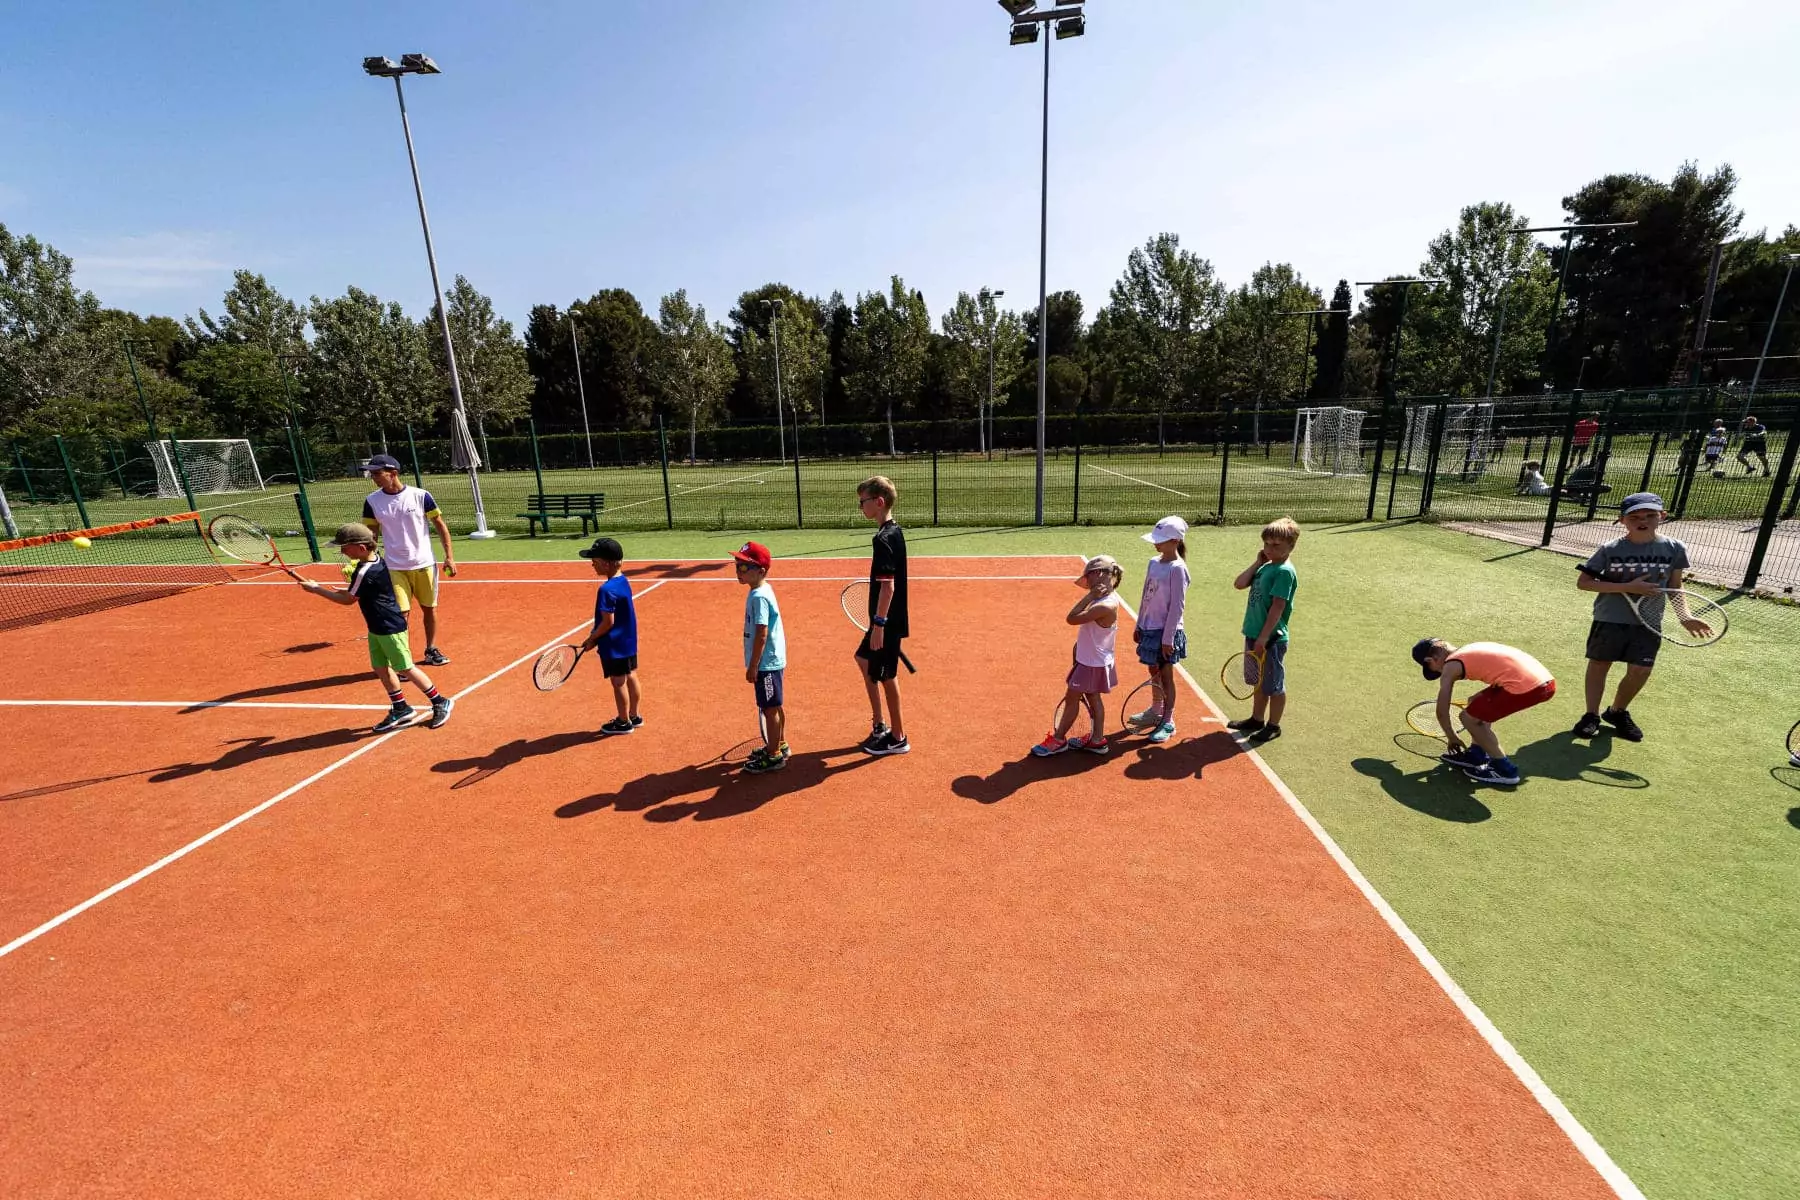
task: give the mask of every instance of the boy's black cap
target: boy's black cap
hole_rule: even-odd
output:
[[[379,454],[373,456],[359,468],[365,473],[377,470],[400,470],[401,466],[397,459],[389,455]]]
[[[1415,662],[1421,666],[1425,680],[1434,681],[1441,677],[1441,671],[1432,669],[1426,662],[1434,652],[1439,639],[1435,638],[1424,638],[1417,642],[1412,649],[1412,656]]]
[[[618,541],[609,537],[598,537],[591,546],[578,552],[580,556],[586,559],[598,559],[614,563],[621,562],[624,558],[622,547]]]

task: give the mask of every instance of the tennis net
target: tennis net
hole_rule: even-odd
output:
[[[216,559],[200,531],[200,513],[187,512],[89,529],[54,533],[0,542],[0,632],[137,603],[232,579],[231,572]]]

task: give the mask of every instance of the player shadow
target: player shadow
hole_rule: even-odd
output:
[[[1137,780],[1184,780],[1201,778],[1205,767],[1233,757],[1248,749],[1227,731],[1217,730],[1198,737],[1156,745],[1147,743],[1129,748],[1132,759],[1123,771],[1127,778]]]
[[[614,792],[593,794],[557,807],[554,815],[565,820],[608,809],[621,813],[642,813],[645,820],[667,824],[685,819],[710,820],[749,814],[782,795],[807,789],[876,760],[854,745],[826,750],[793,753],[785,770],[759,775],[745,773],[742,762],[719,759],[625,780]],[[683,799],[711,792],[702,799]]]
[[[1796,768],[1790,765],[1779,765],[1769,769],[1769,774],[1778,783],[1795,790],[1800,790],[1800,768]],[[8,797],[0,796],[0,801]]]
[[[552,754],[601,740],[605,736],[594,730],[575,730],[534,739],[517,739],[498,747],[479,757],[443,760],[430,767],[433,772],[446,774],[471,773],[451,784],[451,790],[460,790],[482,782],[507,767],[529,758]]]
[[[629,579],[679,579],[702,575],[723,574],[729,564],[722,562],[715,561],[692,563],[635,563],[622,573]]]
[[[1414,811],[1445,821],[1472,824],[1491,819],[1492,811],[1473,794],[1478,786],[1460,771],[1443,764],[1441,770],[1432,768],[1410,773],[1403,771],[1396,762],[1376,758],[1353,759],[1350,766],[1359,773],[1376,780],[1392,799]]]
[[[1796,829],[1800,829],[1800,807],[1796,807],[1789,810],[1787,814],[1787,822]]]
[[[1059,755],[1045,758],[1030,755],[1005,763],[988,776],[965,775],[952,780],[951,787],[954,794],[984,805],[998,803],[1030,785],[1048,780],[1081,775],[1105,765],[1113,755],[1102,756],[1071,750]],[[1115,742],[1114,755],[1120,753]]]
[[[0,795],[0,802],[33,799],[81,788],[149,774],[162,768],[146,768],[140,770],[50,784]]]
[[[210,762],[189,762],[162,768],[148,777],[150,782],[170,782],[210,772],[229,770],[255,762],[284,755],[348,745],[360,741],[367,736],[368,730],[360,727],[325,731],[287,739],[260,736],[227,740],[224,744],[233,747]]]
[[[1527,779],[1534,777],[1633,790],[1649,788],[1649,780],[1625,769],[1601,765],[1610,754],[1614,744],[1611,738],[1580,739],[1565,731],[1518,748],[1511,756]]]
[[[355,683],[366,683],[370,681],[370,672],[365,670],[360,672],[320,677],[308,680],[288,681],[245,690],[213,698],[205,703],[212,705],[285,695],[296,692],[318,690]],[[184,714],[206,711],[204,707],[190,706],[177,710]]]

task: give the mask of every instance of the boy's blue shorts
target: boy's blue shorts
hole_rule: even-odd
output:
[[[1162,630],[1139,629],[1135,634],[1138,661],[1145,666],[1171,665],[1179,662],[1187,656],[1187,639],[1183,630],[1177,630],[1174,635],[1170,654],[1165,659],[1163,655],[1163,634]]]
[[[784,700],[784,670],[759,671],[756,676],[755,686],[756,704],[759,710],[768,710],[782,707]]]
[[[1261,689],[1266,696],[1285,695],[1285,657],[1288,647],[1288,640],[1284,638],[1269,643],[1264,652],[1261,681]],[[1246,653],[1252,652],[1255,644],[1255,639],[1246,638],[1244,646]],[[1247,673],[1253,672],[1255,668],[1246,666]],[[1254,679],[1245,681],[1255,683]]]

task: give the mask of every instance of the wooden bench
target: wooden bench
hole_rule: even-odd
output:
[[[1558,494],[1563,498],[1586,502],[1607,494],[1612,491],[1611,485],[1598,481],[1602,472],[1593,467],[1584,465],[1569,472],[1564,485]]]
[[[554,518],[581,519],[584,534],[597,530],[599,518],[605,506],[605,493],[591,493],[531,494],[527,498],[528,511],[514,514],[527,520],[531,538],[535,538],[538,525],[542,524],[546,534],[550,529],[549,521]]]

